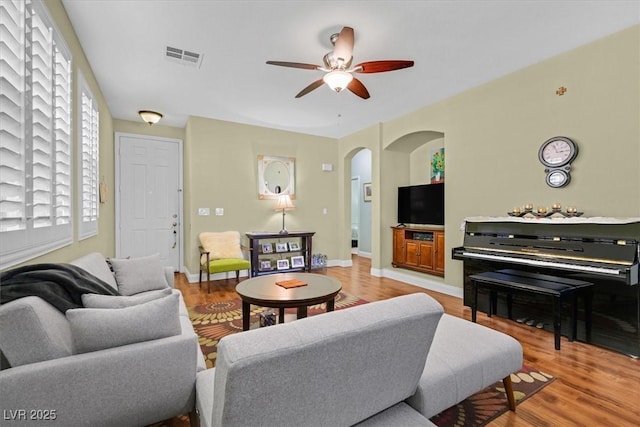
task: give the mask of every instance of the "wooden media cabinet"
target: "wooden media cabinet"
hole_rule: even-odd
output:
[[[438,228],[416,227],[408,227],[397,226],[392,227],[393,233],[393,256],[392,265],[395,267],[404,268],[439,276],[444,276],[445,268],[445,249],[444,230]]]

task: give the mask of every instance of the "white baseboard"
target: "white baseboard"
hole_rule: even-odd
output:
[[[380,270],[380,275],[375,277],[386,277],[430,290],[459,298],[463,298],[463,289],[461,288],[437,281],[431,280],[425,277],[419,277],[397,271],[397,270],[385,268],[385,269]],[[374,275],[372,270],[372,275]]]
[[[364,258],[368,258],[370,259],[372,258],[372,254],[369,252],[358,251],[354,254],[356,255]]]
[[[327,263],[327,267],[352,267],[353,263],[351,259],[347,259],[349,260],[328,260]]]

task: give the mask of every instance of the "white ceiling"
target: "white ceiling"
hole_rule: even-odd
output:
[[[318,1],[62,0],[114,119],[140,120],[136,112],[143,108],[164,113],[163,125],[184,127],[188,116],[198,116],[338,138],[377,123],[386,121],[620,30],[640,23],[640,0],[590,0],[348,1]],[[299,99],[293,98],[301,89],[322,76],[322,72],[265,65],[266,60],[277,60],[321,64],[323,55],[333,49],[328,38],[345,26],[355,28],[354,64],[365,61],[387,59],[415,60],[415,67],[385,73],[357,75],[370,92],[371,98],[365,101],[347,91],[336,93],[324,86]],[[166,45],[204,54],[200,68],[186,66],[167,60],[164,55]]]

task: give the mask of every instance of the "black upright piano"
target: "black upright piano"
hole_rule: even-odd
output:
[[[623,219],[603,218],[548,218],[544,219],[508,217],[504,218],[469,218],[465,220],[463,246],[452,249],[452,257],[464,262],[464,305],[471,306],[472,299],[470,275],[488,271],[509,268],[594,282],[591,321],[591,334],[586,334],[584,305],[579,301],[578,340],[611,349],[633,357],[640,357],[640,292],[639,277],[640,241],[640,218]],[[528,294],[521,295],[515,294],[513,302],[513,319],[534,319],[543,324],[545,329],[553,330],[549,301],[540,296]],[[488,311],[488,293],[480,292],[478,299],[478,310]],[[505,296],[499,296],[497,315],[506,317],[506,310],[499,308],[506,306]],[[563,320],[563,335],[569,334],[564,328],[569,323]],[[565,314],[569,317],[569,310],[565,307]]]

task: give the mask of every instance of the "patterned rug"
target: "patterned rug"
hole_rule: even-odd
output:
[[[205,356],[207,367],[212,368],[215,364],[217,345],[220,339],[225,336],[242,331],[242,318],[241,299],[200,305],[189,308],[189,314],[195,330],[199,337],[199,343]],[[433,423],[441,427],[484,426],[508,410],[506,397],[503,385],[501,381],[475,394],[456,405],[431,418]],[[516,402],[520,403],[553,381],[555,379],[550,375],[527,366],[523,366],[519,372],[511,375]],[[367,303],[367,301],[341,291],[336,298],[335,309],[338,310]],[[268,309],[262,307],[251,306],[251,327],[258,327],[259,321],[259,315]],[[154,426],[182,426],[184,421],[188,423],[188,417],[178,417],[167,422],[157,424]],[[326,312],[325,304],[308,307],[308,316]],[[291,316],[295,319],[295,309],[286,309],[285,317]]]
[[[430,419],[435,424],[440,427],[484,426],[499,416],[508,411],[507,400],[502,381],[499,381]],[[524,365],[520,371],[511,375],[513,389],[517,406],[554,380],[553,376]]]

